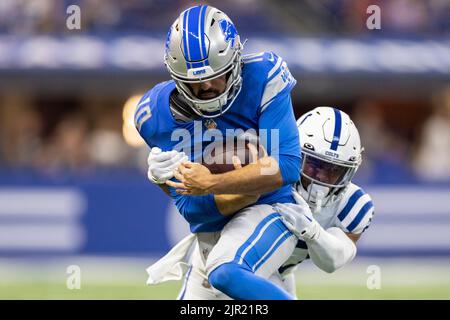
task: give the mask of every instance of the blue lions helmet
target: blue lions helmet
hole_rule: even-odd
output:
[[[231,107],[241,88],[241,52],[243,47],[238,33],[234,25],[227,15],[213,7],[205,5],[192,7],[182,12],[170,28],[167,36],[165,54],[165,64],[179,91],[191,105],[196,113],[202,117],[211,118],[219,116]],[[196,83],[213,79],[228,73],[226,88],[222,94],[212,99],[202,100],[195,96],[189,87],[188,83]]]

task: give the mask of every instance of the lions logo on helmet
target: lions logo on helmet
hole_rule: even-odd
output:
[[[356,127],[347,114],[335,108],[327,107],[317,107],[300,118],[297,122],[300,137],[302,156],[301,178],[295,187],[307,202],[318,210],[335,200],[339,194],[350,182],[362,161],[361,153],[362,151],[359,133]]]
[[[219,21],[219,24],[225,36],[225,41],[227,42],[231,41],[231,47],[234,47],[234,44],[236,36],[238,35],[235,26],[227,20],[223,19]]]
[[[173,24],[168,34],[166,43],[165,62],[171,76],[175,82],[177,89],[187,100],[198,115],[208,118],[217,117],[229,109],[240,91],[241,87],[241,56],[242,46],[237,30],[228,16],[216,8],[205,5],[192,7],[182,12]],[[220,95],[214,98],[205,100],[200,99],[194,95],[188,86],[189,83],[196,83],[213,79],[227,73],[227,82],[225,91]]]

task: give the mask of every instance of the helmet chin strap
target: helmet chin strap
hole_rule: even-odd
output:
[[[197,107],[202,111],[207,112],[214,112],[219,110],[221,111],[223,106],[226,104],[228,96],[228,94],[226,94],[226,95],[217,100],[200,104],[201,103],[197,103]]]
[[[322,207],[322,206],[324,199],[329,192],[330,188],[316,184],[312,182],[308,185],[307,189],[308,195],[309,193],[312,198],[314,202],[314,208],[313,212],[317,213],[318,212],[319,212]]]

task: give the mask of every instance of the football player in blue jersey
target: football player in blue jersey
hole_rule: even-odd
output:
[[[301,158],[298,133],[291,101],[290,93],[296,82],[282,58],[269,51],[242,57],[243,46],[235,26],[226,14],[211,6],[199,5],[183,11],[171,27],[166,40],[165,63],[173,80],[157,85],[143,96],[136,109],[134,124],[150,148],[148,179],[161,186],[173,200],[195,235],[209,282],[214,288],[235,299],[292,299],[289,293],[267,280],[292,253],[297,242],[296,238],[286,227],[272,205],[279,203],[294,203],[290,186],[298,180]],[[237,135],[252,130],[257,133],[268,154],[256,161],[236,170],[214,175],[200,162],[209,144],[221,137],[228,142],[230,132]]]

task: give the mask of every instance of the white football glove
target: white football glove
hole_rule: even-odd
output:
[[[278,203],[274,205],[274,209],[282,216],[282,219],[287,228],[295,235],[299,238],[303,240],[312,240],[317,238],[322,228],[318,222],[314,219],[311,211],[308,205],[304,199],[295,191],[293,191],[293,196],[297,203],[296,204],[290,203]]]
[[[163,152],[160,148],[155,147],[151,149],[148,159],[148,177],[151,182],[158,184],[164,184],[165,182],[173,177],[173,171],[183,162],[187,161],[188,159],[184,152],[179,152],[175,150]]]

